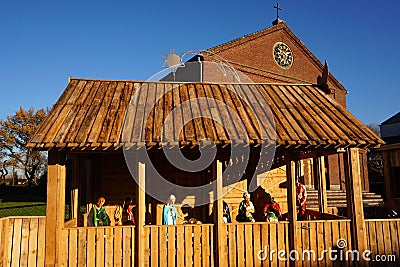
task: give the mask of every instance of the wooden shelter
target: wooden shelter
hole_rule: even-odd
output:
[[[386,144],[380,148],[382,155],[384,171],[384,175],[385,195],[389,208],[394,210],[398,212],[400,211],[400,180],[399,182],[400,174],[400,112],[399,112],[383,122],[380,126],[381,135]]]
[[[46,265],[71,263],[81,265],[96,262],[109,263],[114,266],[129,265],[173,266],[178,264],[207,266],[216,264],[220,266],[230,265],[259,266],[263,263],[259,253],[265,245],[285,250],[327,249],[335,246],[335,238],[344,237],[350,243],[346,249],[366,250],[370,243],[367,238],[368,225],[364,222],[359,165],[358,148],[378,147],[384,142],[345,109],[314,84],[256,84],[257,92],[253,95],[246,95],[247,101],[257,101],[257,94],[262,95],[269,103],[276,127],[276,150],[272,168],[286,166],[287,184],[288,221],[276,223],[222,223],[222,198],[212,203],[216,209],[214,216],[200,225],[161,226],[157,209],[159,204],[144,192],[149,171],[144,162],[135,162],[139,186],[134,182],[124,161],[123,144],[129,142],[132,149],[145,149],[160,166],[159,170],[167,177],[173,177],[175,182],[191,186],[216,180],[215,194],[224,189],[221,179],[223,169],[226,164],[226,153],[233,144],[222,125],[200,116],[186,123],[174,142],[163,143],[161,131],[164,121],[175,107],[186,101],[205,97],[218,100],[225,104],[225,108],[234,110],[244,125],[249,137],[243,145],[250,146],[252,153],[257,154],[260,147],[268,145],[260,138],[262,129],[271,126],[267,121],[254,125],[254,112],[238,94],[248,84],[223,84],[123,81],[112,81],[81,79],[70,79],[68,86],[54,106],[28,145],[32,148],[49,151],[46,229]],[[297,222],[295,200],[295,161],[306,158],[316,158],[337,153],[345,153],[348,212],[349,219],[332,221],[327,220],[315,225],[315,233],[308,232],[303,229],[314,229],[311,222]],[[98,228],[84,227],[79,220],[78,210],[80,206],[93,203],[99,195],[105,196],[108,202],[114,204],[127,195],[134,196],[136,204],[136,227],[119,226]],[[171,169],[159,149],[167,146],[177,146],[189,157],[198,153],[200,141],[205,138],[213,139],[218,152],[214,162],[205,170],[190,175]],[[155,97],[159,98],[146,121],[138,120],[129,125],[138,125],[143,132],[143,142],[136,142],[123,134],[124,120],[127,110],[132,107],[135,111],[131,119],[140,118],[140,113]],[[320,211],[313,217],[338,219],[327,214],[322,175],[320,175]],[[197,107],[204,114],[217,117],[226,116],[227,112],[224,108],[204,105]],[[72,219],[65,224],[65,193],[68,183],[71,195]],[[186,117],[194,115],[174,113],[170,131]],[[209,215],[210,207],[202,207],[195,214],[204,218]],[[140,104],[136,106],[129,105],[131,98],[139,90]],[[246,172],[255,171],[252,158]],[[322,236],[322,243],[313,242],[317,234]],[[243,175],[241,182],[248,179],[249,175]],[[278,260],[275,255],[270,261]]]

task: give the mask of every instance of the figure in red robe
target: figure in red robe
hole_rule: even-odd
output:
[[[282,214],[281,209],[279,205],[270,194],[267,193],[266,202],[265,206],[264,206],[263,210],[265,221],[275,221],[282,220]]]
[[[297,215],[297,219],[300,220],[306,220],[306,205],[307,193],[305,185],[300,182],[299,178],[297,178],[296,181],[296,193],[297,199],[296,197]]]

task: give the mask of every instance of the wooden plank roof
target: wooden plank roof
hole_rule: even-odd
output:
[[[377,147],[384,142],[349,112],[316,86],[309,84],[256,84],[257,92],[253,95],[246,95],[246,101],[236,94],[249,85],[243,84],[178,83],[166,82],[122,81],[71,79],[67,87],[27,146],[33,148],[42,150],[57,149],[80,150],[112,150],[121,149],[124,142],[145,144],[147,148],[168,145],[163,139],[165,135],[177,135],[171,142],[183,146],[196,146],[204,138],[212,139],[217,145],[229,145],[234,138],[241,139],[238,124],[243,123],[248,137],[245,141],[251,144],[263,143],[266,132],[269,139],[274,137],[270,130],[274,123],[276,127],[276,143],[278,147],[311,149],[316,148],[367,147]],[[250,107],[249,103],[258,101],[260,97],[264,97],[270,106],[275,123],[268,121],[268,114],[261,110],[262,115],[256,118],[254,107]],[[189,112],[170,112],[176,107],[190,99]],[[163,122],[169,117],[173,123],[163,128]],[[133,95],[138,97],[135,105],[129,105]],[[237,115],[236,121],[230,112],[233,110]],[[221,108],[217,103],[223,103],[225,107]],[[178,126],[185,122],[183,130]],[[215,103],[209,99],[216,99]],[[232,130],[229,134],[227,128]]]

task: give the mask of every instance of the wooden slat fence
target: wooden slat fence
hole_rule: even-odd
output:
[[[223,253],[223,258],[227,260],[223,262],[223,266],[286,266],[288,265],[287,261],[279,261],[278,256],[278,252],[282,250],[286,253],[288,252],[288,222],[260,223],[255,223],[235,223],[223,224],[222,229],[223,233],[226,232],[226,238],[221,246],[223,250],[219,253]]]
[[[0,219],[0,266],[8,267],[9,266],[36,266],[40,267],[45,265],[45,217],[9,217]]]
[[[94,227],[64,228],[62,232],[64,243],[59,248],[62,256],[57,261],[63,266],[135,266],[135,227],[122,226],[120,227]],[[216,248],[214,244],[214,226],[209,223],[199,225],[153,226],[145,226],[144,230],[146,261],[144,266],[214,266]],[[224,261],[221,266],[288,266],[288,261],[283,261],[279,257],[286,258],[290,255],[288,247],[288,222],[279,222],[277,223],[238,223],[224,224],[221,229],[226,236],[221,247]],[[353,248],[351,241],[350,220],[321,220],[313,221],[296,222],[299,232],[297,250],[299,257],[305,259],[296,263],[297,266],[346,266],[351,264],[352,254],[348,254]],[[0,219],[0,267],[5,266],[45,266],[45,217],[9,217]],[[381,266],[391,266],[400,265],[400,219],[386,219],[384,220],[366,220],[367,246],[372,253],[369,258],[373,260],[378,256],[386,255],[386,262]],[[337,257],[336,261],[327,255],[333,250],[338,250],[330,256]],[[286,252],[279,255],[280,251]]]
[[[373,220],[369,219],[365,220],[367,235],[367,246],[371,253],[370,258],[375,261],[376,265],[378,259],[381,261],[383,266],[387,266],[395,261],[397,265],[396,266],[400,265],[400,219],[387,219]]]
[[[350,220],[320,220],[318,221],[307,221],[297,222],[298,228],[300,233],[299,240],[297,247],[298,255],[300,260],[298,266],[348,266],[353,256],[347,252],[352,249],[351,238]],[[346,260],[346,255],[348,255],[349,260]],[[296,257],[293,253],[292,257]]]
[[[62,232],[64,242],[60,248],[62,257],[57,260],[65,266],[117,266],[122,266],[126,267],[131,266],[135,266],[135,227],[129,226],[120,226],[116,227],[89,227],[67,228],[63,229]]]
[[[351,243],[350,220],[322,220],[320,221],[312,221],[298,222],[299,234],[296,252],[290,252],[288,246],[288,222],[268,223],[240,223],[224,224],[223,229],[226,233],[227,237],[222,245],[223,251],[223,259],[226,259],[222,266],[289,266],[288,257],[296,258],[298,256],[299,260],[295,266],[337,266],[346,265],[346,252],[352,249]],[[328,257],[327,253],[332,251],[337,260],[333,257]],[[338,249],[338,239],[340,241],[339,246],[343,246],[343,249]],[[350,260],[353,256],[349,255]]]
[[[145,257],[146,261],[143,265],[152,267],[163,266],[214,266],[213,224],[198,224],[194,225],[186,224],[188,225],[164,226],[145,226]]]

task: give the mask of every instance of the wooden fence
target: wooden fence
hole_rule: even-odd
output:
[[[9,217],[0,219],[0,266],[9,266],[13,267],[22,266],[44,266],[45,260],[45,217],[17,217],[13,218]]]
[[[226,235],[220,247],[224,261],[222,266],[289,266],[288,261],[282,258],[297,257],[305,260],[297,262],[296,266],[346,266],[351,264],[353,247],[351,241],[350,220],[322,220],[297,222],[298,232],[297,254],[290,254],[288,246],[288,222],[268,223],[238,223],[224,224],[220,230]],[[59,264],[65,266],[135,266],[135,249],[137,245],[135,238],[135,227],[121,226],[119,227],[79,227],[63,228],[62,233],[63,244],[59,247],[62,257],[57,259]],[[214,262],[217,251],[214,242],[214,224],[202,224],[200,225],[154,226],[148,225],[144,227],[145,255],[144,266],[214,266]],[[45,266],[45,217],[10,217],[0,219],[0,267],[27,266]],[[391,266],[400,265],[400,219],[386,219],[384,220],[366,220],[367,247],[372,253],[369,258],[376,261],[377,257],[385,256],[383,266]],[[337,260],[331,259],[335,256]]]
[[[194,225],[188,224],[187,225],[165,226],[145,226],[145,257],[146,261],[143,265],[152,267],[161,266],[214,266],[214,251],[213,224],[198,224]]]
[[[62,229],[62,240],[64,241],[60,249],[64,253],[59,253],[63,256],[57,261],[64,266],[122,266],[126,267],[131,266],[135,266],[135,227],[129,226],[119,226],[117,227],[90,227],[68,228]]]
[[[350,220],[320,220],[318,221],[304,221],[296,223],[300,232],[299,241],[296,250],[298,251],[298,255],[292,254],[292,257],[298,256],[301,261],[296,266],[346,266],[351,265],[353,255],[346,253],[352,249],[351,237]]]
[[[295,252],[289,251],[288,244],[288,222],[268,223],[253,223],[227,224],[223,225],[223,231],[226,231],[227,237],[222,245],[222,251],[218,252],[223,254],[222,258],[227,259],[224,266],[289,266],[288,257],[300,259],[296,266],[329,266],[340,265],[344,263],[346,252],[351,249],[351,243],[350,220],[322,220],[318,221],[306,221],[296,223],[299,230],[298,241]],[[333,262],[332,257],[328,257],[327,253],[338,249],[338,244],[344,248],[334,253],[339,261]],[[343,261],[340,262],[340,255],[343,255]]]
[[[278,260],[278,251],[288,251],[288,222],[279,222],[277,223],[236,223],[224,224],[222,227],[222,233],[226,233],[226,240],[224,237],[221,247],[222,258],[226,259],[225,266],[286,266],[286,262]]]
[[[373,219],[375,220],[366,220],[367,241],[367,245],[368,249],[373,253],[370,258],[376,261],[378,260],[384,263],[384,266],[390,262],[396,261],[397,264],[400,265],[400,219],[391,219],[379,220]]]

